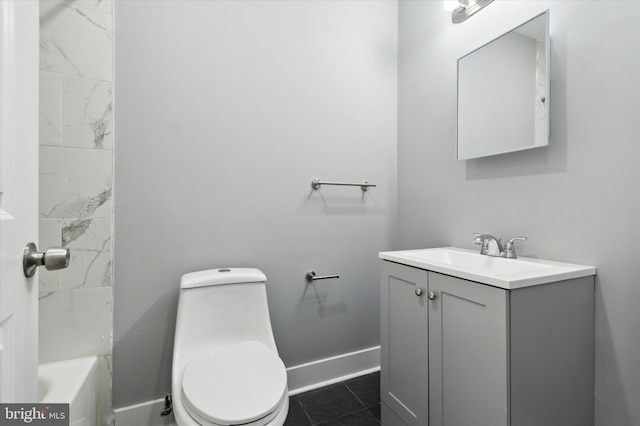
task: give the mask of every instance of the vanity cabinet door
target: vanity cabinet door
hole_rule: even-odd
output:
[[[508,400],[508,291],[433,272],[428,272],[428,283],[429,373],[429,426],[462,426],[466,425],[505,426],[509,425]]]
[[[382,260],[381,265],[381,377],[382,421],[385,426],[425,426],[428,422],[428,370],[427,287],[428,271],[422,270]]]

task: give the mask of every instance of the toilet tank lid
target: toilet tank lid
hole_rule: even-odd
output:
[[[220,268],[188,273],[183,275],[181,279],[180,288],[184,289],[220,285],[244,283],[262,282],[266,282],[266,275],[258,269],[252,268]]]

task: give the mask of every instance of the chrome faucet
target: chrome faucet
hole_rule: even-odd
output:
[[[474,243],[481,246],[480,254],[485,255],[491,256],[495,256],[499,257],[503,252],[503,248],[501,243],[501,239],[497,239],[493,236],[488,234],[484,234],[474,233],[475,238]]]
[[[491,235],[487,234],[474,233],[475,238],[474,243],[481,246],[480,254],[497,257],[501,257],[513,259],[517,258],[515,250],[514,243],[517,240],[526,240],[528,237],[514,237],[508,240],[503,249],[501,242],[501,239],[498,239]]]

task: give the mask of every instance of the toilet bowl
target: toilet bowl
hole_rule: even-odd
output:
[[[234,425],[253,426],[280,426],[284,424],[289,407],[286,369],[278,354],[271,326],[266,293],[266,276],[259,269],[243,268],[223,268],[185,274],[181,279],[172,368],[173,409],[178,426],[230,426]]]

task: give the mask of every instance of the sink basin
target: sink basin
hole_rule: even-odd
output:
[[[510,259],[480,255],[478,251],[449,247],[427,249],[383,252],[379,253],[379,258],[415,267],[445,274],[507,289],[512,289],[593,275],[596,275],[596,267],[557,262],[523,257],[515,259]]]

